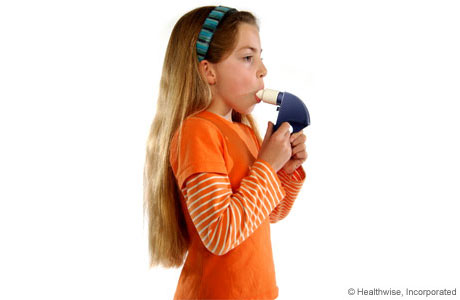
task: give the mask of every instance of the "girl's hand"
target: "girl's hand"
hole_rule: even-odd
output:
[[[303,130],[295,133],[291,135],[290,139],[292,150],[292,154],[290,160],[284,165],[282,169],[288,174],[292,174],[299,166],[305,162],[308,156],[305,143],[306,141],[306,137],[303,133]]]
[[[289,129],[291,125],[287,122],[283,122],[279,128],[273,133],[274,125],[272,122],[269,122],[267,130],[263,142],[259,151],[258,159],[262,159],[269,163],[273,168],[277,172],[286,164],[292,155],[292,146],[290,140],[291,135]]]

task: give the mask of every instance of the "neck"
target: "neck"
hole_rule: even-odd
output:
[[[214,113],[221,116],[226,119],[232,122],[232,108],[228,106],[221,100],[214,98],[211,104],[206,110]]]

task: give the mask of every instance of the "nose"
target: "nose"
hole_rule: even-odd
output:
[[[257,78],[262,78],[266,76],[267,74],[267,70],[265,66],[261,60],[260,64],[257,74]]]

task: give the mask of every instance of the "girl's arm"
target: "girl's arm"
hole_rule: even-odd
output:
[[[289,213],[296,199],[305,180],[306,176],[302,166],[299,166],[292,174],[288,174],[282,169],[277,173],[282,185],[286,192],[286,196],[275,208],[269,216],[270,220],[270,223],[275,223],[285,218]]]
[[[280,180],[271,165],[262,159],[257,159],[251,168],[248,176],[243,178],[237,192],[233,193],[228,176],[220,173],[196,173],[188,177],[185,182],[185,186],[182,190],[188,211],[202,241],[206,248],[215,255],[223,255],[236,247],[250,236],[270,214],[286,195]]]

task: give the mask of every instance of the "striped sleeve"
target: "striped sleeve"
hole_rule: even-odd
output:
[[[275,223],[285,218],[289,213],[296,199],[305,180],[306,176],[302,166],[300,166],[291,174],[286,173],[283,169],[279,170],[277,174],[286,193],[285,197],[274,209],[269,216],[270,223]]]
[[[270,214],[286,195],[277,174],[270,164],[261,159],[257,159],[252,166],[248,175],[242,179],[240,186],[234,194],[228,176],[220,173],[196,173],[188,177],[185,182],[185,186],[182,190],[189,214],[205,247],[212,253],[216,255],[223,255],[236,247],[248,238]]]

